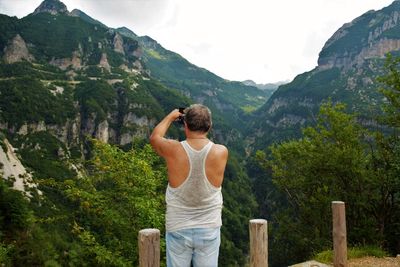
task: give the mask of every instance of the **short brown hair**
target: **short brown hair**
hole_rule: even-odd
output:
[[[208,132],[210,129],[212,124],[211,113],[210,109],[207,107],[201,104],[194,104],[186,108],[184,112],[185,114],[184,118],[187,126],[189,130],[199,132]]]

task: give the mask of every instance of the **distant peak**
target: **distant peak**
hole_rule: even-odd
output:
[[[106,28],[108,28],[108,27],[99,21],[91,17],[84,12],[78,9],[74,9],[68,14],[71,16],[75,17],[79,17],[85,21],[90,23],[93,24],[100,25]]]
[[[121,28],[117,28],[117,31],[122,34],[129,37],[137,37],[137,36],[133,31],[126,27],[119,27]]]
[[[65,4],[58,0],[44,0],[35,10],[33,13],[33,14],[44,13],[49,13],[53,15],[60,14],[64,14],[69,13]]]
[[[84,13],[84,12],[78,9],[73,9],[70,13],[70,15],[74,16],[78,16],[83,13]]]
[[[252,80],[246,80],[242,82],[244,84],[250,86],[256,86],[257,84]]]

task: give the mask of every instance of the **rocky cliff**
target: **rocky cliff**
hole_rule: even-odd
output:
[[[383,58],[388,52],[395,51],[400,49],[400,43],[398,37],[398,31],[400,27],[400,14],[399,10],[400,2],[394,1],[392,5],[379,11],[370,11],[346,24],[336,31],[332,37],[326,42],[321,52],[318,61],[318,67],[324,69],[336,67],[341,68],[350,68],[354,65],[361,66],[365,60],[372,58]]]
[[[6,63],[13,63],[18,62],[23,60],[32,61],[34,60],[34,58],[29,52],[26,44],[22,37],[18,34],[15,37],[10,40],[9,40],[8,44],[4,49],[4,54],[3,58]]]
[[[7,139],[2,139],[0,142],[0,173],[5,179],[13,181],[13,189],[21,191],[26,192],[27,196],[30,196],[30,190],[36,189],[37,185],[32,181],[32,176],[26,169],[22,164],[16,152],[16,149],[11,145]]]
[[[289,84],[281,85],[263,107],[258,111],[253,123],[253,127],[249,127],[249,140],[253,140],[254,148],[263,148],[276,141],[300,136],[300,128],[313,123],[315,117],[322,102],[328,99],[345,103],[350,111],[360,113],[360,121],[366,122],[371,126],[373,116],[379,113],[383,97],[379,94],[377,77],[382,74],[386,53],[398,53],[400,49],[400,1],[395,1],[389,6],[377,11],[370,11],[339,28],[325,44],[319,55],[318,66],[314,69],[299,75]]]

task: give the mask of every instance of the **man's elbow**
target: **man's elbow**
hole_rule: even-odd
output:
[[[160,136],[156,134],[152,134],[149,139],[150,143],[152,147],[157,153],[157,154],[161,155],[161,148],[163,137]]]
[[[150,143],[153,149],[159,156],[163,156],[162,151],[161,145],[162,141],[162,138],[158,137],[160,136],[155,136],[153,135],[151,136],[150,137]]]
[[[151,134],[149,140],[151,145],[155,150],[157,141],[157,136],[155,134]]]

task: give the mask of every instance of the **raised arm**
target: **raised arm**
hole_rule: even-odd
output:
[[[181,114],[178,109],[175,109],[169,113],[154,129],[150,137],[150,142],[154,150],[161,156],[165,158],[169,156],[175,149],[175,148],[179,143],[178,141],[174,140],[167,139],[164,137],[172,122],[176,120]]]

